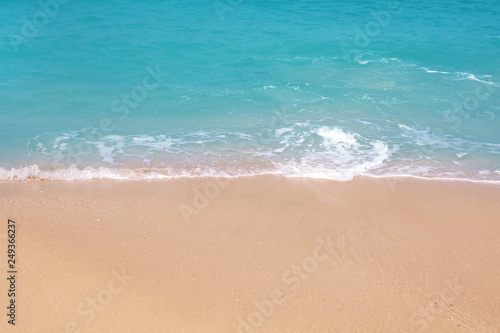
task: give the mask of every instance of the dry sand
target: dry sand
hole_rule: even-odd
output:
[[[403,178],[374,179],[364,178],[343,182],[259,176],[239,179],[183,179],[164,181],[0,182],[0,278],[0,300],[4,313],[0,325],[0,332],[373,332],[498,332],[500,323],[500,185]],[[7,324],[7,234],[7,218],[16,220],[16,327]]]

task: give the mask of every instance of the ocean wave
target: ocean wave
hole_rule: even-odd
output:
[[[465,72],[455,71],[446,71],[434,69],[422,66],[412,63],[407,63],[401,59],[397,58],[385,58],[383,57],[379,59],[379,63],[396,63],[403,67],[411,67],[419,69],[431,74],[455,75],[456,79],[454,80],[470,80],[479,82],[497,87],[500,86],[497,82],[490,81],[484,80],[492,78],[492,76],[488,74],[484,74],[482,75]],[[372,61],[365,61],[361,64],[365,64]],[[360,63],[359,59],[355,59]]]
[[[476,75],[470,73],[464,72],[457,72],[457,75],[461,75],[463,77],[460,79],[464,80],[466,79],[475,81],[490,85],[497,87],[499,85],[494,82],[484,80],[476,77]],[[482,75],[483,78],[491,78],[491,76],[489,75]]]
[[[407,177],[438,180],[453,180],[477,182],[500,183],[500,169],[495,171],[481,170],[474,175],[468,175],[458,171],[447,171],[437,172],[428,166],[402,165],[389,166],[372,172],[363,169],[362,164],[353,170],[335,170],[315,168],[297,163],[275,165],[273,169],[248,169],[234,168],[230,170],[218,170],[214,168],[184,170],[139,168],[135,169],[126,169],[103,167],[87,167],[80,169],[74,166],[64,169],[42,170],[36,165],[10,169],[0,168],[0,181],[80,181],[103,180],[136,181],[142,181],[163,180],[185,178],[219,177],[230,178],[247,177],[263,175],[278,175],[290,178],[305,178],[344,181],[349,181],[356,177],[361,176],[380,178]],[[380,160],[372,162],[376,164],[382,162]]]
[[[433,73],[444,74],[449,75],[447,74],[451,74],[453,73],[441,71],[436,70],[432,70],[428,68],[424,67],[419,67],[419,68],[424,70],[428,73]]]
[[[379,124],[357,119],[359,133],[346,129],[352,126],[328,126],[308,121],[297,121],[278,126],[228,130],[211,129],[192,131],[185,133],[112,135],[91,139],[80,133],[65,133],[52,139],[43,136],[34,138],[32,142],[31,163],[13,168],[0,168],[0,180],[77,180],[100,179],[134,179],[141,180],[209,176],[248,176],[262,174],[276,174],[292,177],[301,177],[348,180],[360,175],[409,175],[429,177],[450,177],[472,179],[497,179],[497,174],[492,167],[498,159],[500,144],[495,143],[475,142],[470,139],[447,135],[440,131],[433,131],[429,128],[395,123]],[[64,156],[76,145],[87,145],[80,163],[68,163]],[[387,129],[380,126],[396,126],[395,139],[379,134]],[[483,156],[475,161],[477,154],[488,154],[488,160]]]
[[[83,166],[72,165],[66,168],[40,169],[37,164],[11,169],[0,168],[0,179],[7,180],[52,179],[82,180],[89,179],[159,179],[192,176],[232,176],[251,175],[265,173],[345,180],[383,165],[390,158],[392,151],[382,140],[370,140],[357,133],[350,132],[335,126],[315,126],[307,122],[296,122],[288,126],[249,132],[234,131],[220,136],[217,131],[210,133],[200,131],[183,138],[168,137],[162,134],[156,135],[134,135],[126,136],[114,135],[106,136],[97,141],[82,140],[96,149],[93,156],[99,166]],[[127,163],[114,163],[125,158],[144,161],[134,168],[127,167]],[[60,144],[67,136],[55,138],[58,144],[51,147],[61,148]],[[207,142],[216,142],[216,148],[206,147]],[[149,164],[154,160],[158,164],[159,160],[161,167],[153,167]],[[40,149],[47,156],[47,144]],[[60,156],[61,151],[56,149],[55,156]]]
[[[5,169],[7,168],[0,168],[0,180],[7,181],[43,180],[58,181],[95,180],[155,180],[188,177],[205,177],[209,176],[216,177],[231,177],[232,175],[227,173],[219,172],[209,168],[206,170],[175,171],[167,169],[152,169],[140,168],[134,169],[101,167],[92,167],[78,168],[73,165],[67,168],[44,170],[40,169],[38,165],[31,165],[25,167]]]

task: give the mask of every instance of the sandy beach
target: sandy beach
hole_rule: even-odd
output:
[[[344,182],[266,176],[222,179],[190,178],[162,181],[0,182],[0,245],[2,249],[0,295],[4,313],[0,326],[2,332],[370,332],[498,332],[500,323],[500,186],[493,184],[408,178],[359,178]],[[8,218],[16,222],[16,327],[8,324],[7,225]]]

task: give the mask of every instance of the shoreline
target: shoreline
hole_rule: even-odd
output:
[[[399,174],[391,172],[379,174],[375,173],[357,173],[352,170],[347,173],[343,170],[337,174],[327,173],[310,170],[297,173],[279,169],[273,170],[264,168],[259,171],[247,170],[248,171],[225,169],[227,170],[216,170],[209,168],[205,170],[197,169],[181,169],[132,167],[128,168],[98,167],[89,166],[79,169],[74,166],[52,169],[40,169],[37,164],[18,168],[8,168],[0,167],[0,182],[11,181],[77,181],[98,180],[151,181],[190,178],[237,178],[270,176],[283,177],[293,179],[312,179],[338,181],[343,182],[365,177],[378,179],[393,178],[403,178],[428,179],[493,183],[500,183],[500,170],[493,171],[486,173],[468,173],[464,175],[443,176],[438,173],[434,175],[422,175],[403,173]]]
[[[347,332],[351,331],[458,332],[494,332],[500,324],[500,282],[500,244],[500,185],[488,183],[426,180],[397,177],[382,179],[361,176],[348,182],[266,175],[234,178],[189,178],[143,181],[109,180],[71,181],[0,181],[0,211],[2,220],[15,219],[18,230],[18,316],[16,326],[25,331],[50,332],[130,332],[134,331],[239,332],[314,331]],[[6,244],[6,222],[0,225],[0,244]],[[0,285],[0,291],[9,289],[5,279]],[[5,319],[0,327],[8,327]]]
[[[282,177],[286,179],[301,179],[315,181],[349,182],[354,181],[358,181],[365,178],[370,179],[377,179],[381,180],[392,179],[403,179],[429,181],[461,182],[478,183],[500,185],[500,180],[489,180],[481,179],[459,178],[428,177],[408,174],[396,175],[375,175],[365,174],[357,175],[350,179],[337,179],[321,177],[299,176],[268,173],[261,174],[239,175],[194,175],[172,176],[162,175],[162,178],[144,178],[140,179],[134,178],[88,178],[66,179],[43,178],[31,177],[24,179],[0,179],[0,184],[12,182],[16,183],[19,182],[90,182],[94,181],[129,182],[158,182],[174,180],[191,179],[206,179],[217,178],[238,179],[266,177]]]

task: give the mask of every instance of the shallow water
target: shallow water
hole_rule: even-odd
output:
[[[407,3],[391,1],[355,1],[348,4],[338,1],[150,1],[145,2],[117,1],[107,5],[97,1],[78,2],[67,1],[43,7],[37,4],[0,5],[0,27],[2,34],[0,60],[0,179],[156,178],[207,175],[247,175],[267,173],[346,180],[358,175],[404,175],[481,180],[500,180],[500,70],[497,59],[500,52],[500,7],[496,1],[422,1]]]

